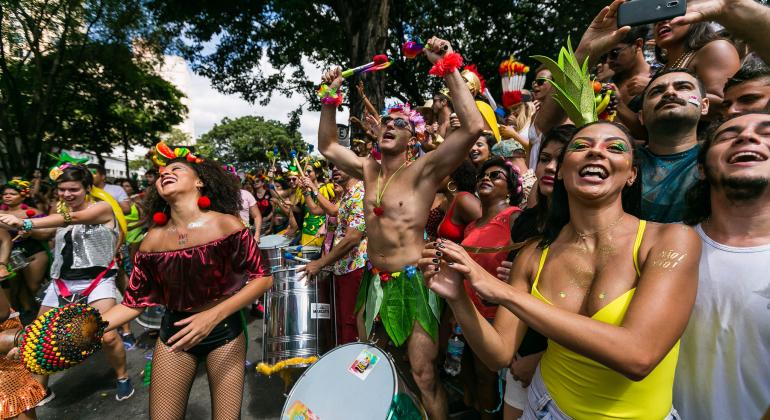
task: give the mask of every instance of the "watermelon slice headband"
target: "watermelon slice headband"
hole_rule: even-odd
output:
[[[190,163],[202,163],[203,159],[194,155],[188,148],[184,147],[175,148],[172,150],[165,142],[160,142],[152,149],[151,156],[153,163],[160,167],[164,167],[172,160],[179,158],[185,158]]]

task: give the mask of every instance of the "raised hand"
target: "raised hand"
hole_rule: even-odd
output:
[[[431,37],[428,41],[423,51],[427,58],[431,63],[434,63],[443,57],[444,55],[453,51],[451,44],[447,41],[436,37]]]
[[[344,79],[341,75],[342,71],[340,67],[337,67],[324,73],[322,77],[322,83],[327,84],[330,88],[337,89],[342,85]]]
[[[579,51],[584,55],[579,58],[583,59],[589,55],[593,60],[597,60],[601,55],[610,50],[632,29],[628,26],[617,28],[617,10],[624,0],[614,0],[610,5],[603,8],[593,20],[583,35],[576,52]]]
[[[741,2],[740,0],[688,0],[686,15],[674,18],[671,23],[675,25],[682,25],[691,24],[704,21],[717,21],[728,13],[730,7]]]

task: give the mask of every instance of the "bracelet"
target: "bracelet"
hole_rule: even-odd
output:
[[[445,77],[446,75],[451,73],[463,65],[463,58],[458,52],[452,52],[445,55],[440,59],[436,61],[431,69],[430,68],[429,74],[434,76]]]
[[[70,212],[70,208],[65,202],[61,201],[57,204],[57,213],[61,215],[62,216],[64,220],[65,226],[69,226],[72,222],[72,218]]]
[[[34,226],[33,227],[33,223],[31,219],[23,219],[22,222],[22,229],[24,232],[28,232],[32,230]]]
[[[320,100],[322,104],[331,104],[338,108],[342,104],[343,98],[343,94],[337,90],[339,89],[330,88],[327,84],[322,84],[317,93]]]

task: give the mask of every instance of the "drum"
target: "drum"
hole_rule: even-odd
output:
[[[161,322],[165,312],[165,306],[148,306],[144,311],[137,319],[137,323],[143,327],[147,329],[159,330],[161,326]]]
[[[363,343],[350,343],[335,348],[322,357],[304,372],[288,395],[282,411],[282,419],[386,419],[426,419],[427,415],[418,400],[407,387],[390,356],[378,347]]]
[[[29,261],[24,255],[23,250],[17,248],[12,250],[7,267],[10,272],[17,272],[23,269],[29,265]]]
[[[260,238],[260,242],[259,247],[261,251],[262,257],[267,263],[267,267],[271,269],[275,267],[280,267],[284,265],[284,259],[283,255],[284,249],[288,247],[291,242],[291,238],[281,235],[268,235]]]
[[[322,252],[322,248],[313,246],[293,246],[285,249],[283,253],[284,257],[283,264],[285,267],[289,267],[299,265],[303,265],[307,263],[307,261],[317,260],[321,258]]]
[[[270,291],[266,293],[264,326],[263,335],[264,362],[271,365],[280,361],[296,357],[306,357],[319,355],[335,346],[333,310],[331,303],[332,294],[332,273],[326,269],[322,271],[311,281],[302,280],[303,274],[298,271],[298,267],[286,267],[273,270],[273,285]]]

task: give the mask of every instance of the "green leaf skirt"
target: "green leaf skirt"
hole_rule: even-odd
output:
[[[425,286],[422,273],[414,266],[405,267],[404,271],[393,273],[378,272],[367,265],[356,300],[355,312],[362,308],[368,337],[370,335],[375,317],[379,314],[387,333],[396,346],[400,346],[404,344],[413,330],[415,320],[430,335],[433,340],[437,340],[438,330],[443,302],[439,297]]]

